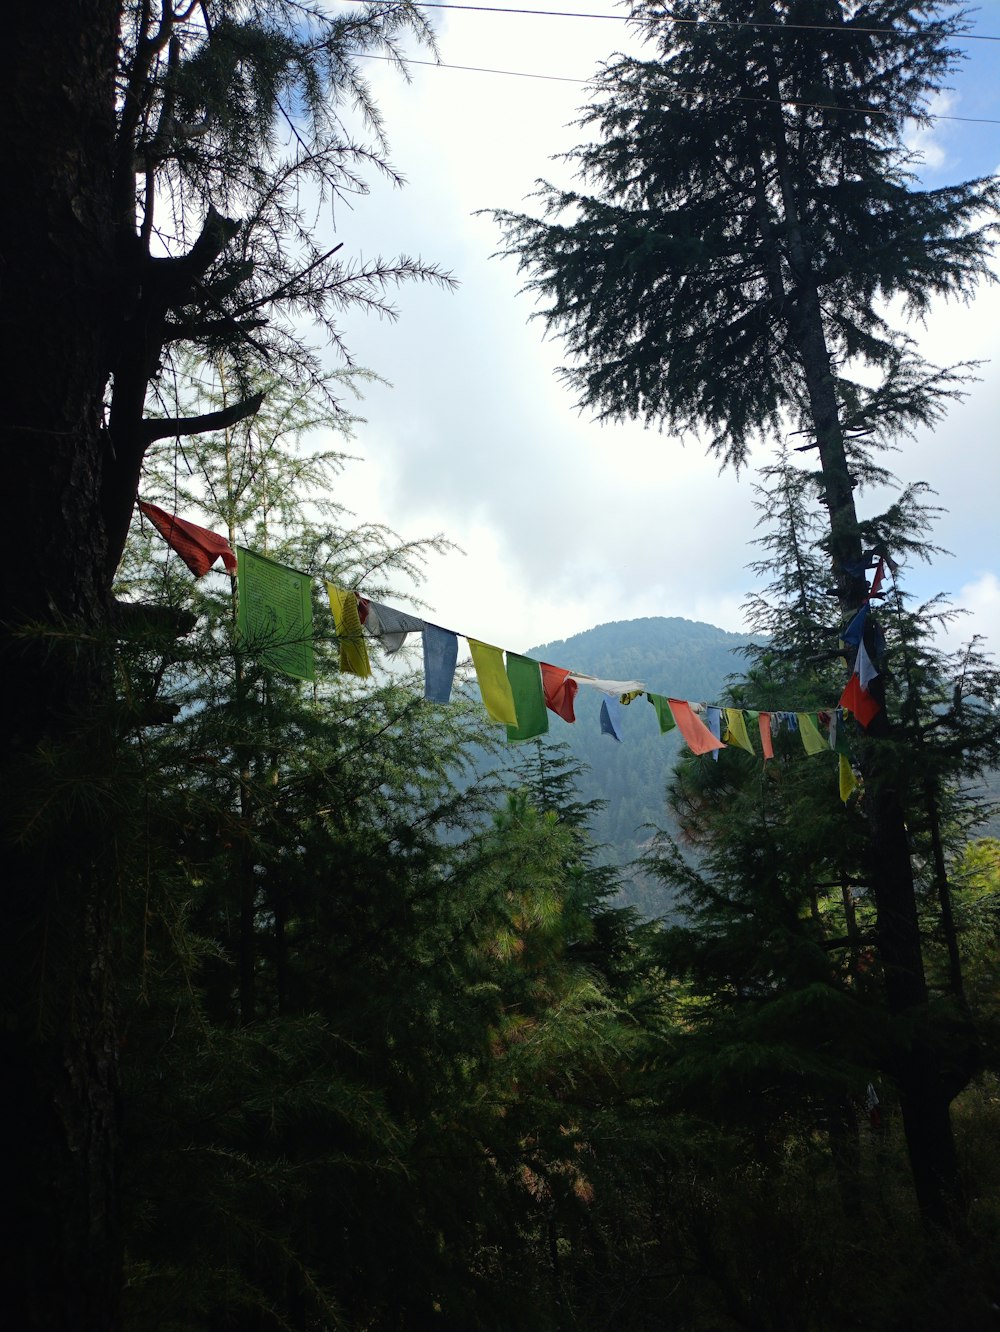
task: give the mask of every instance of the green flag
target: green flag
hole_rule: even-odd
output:
[[[265,665],[299,679],[314,680],[311,578],[306,575],[238,546],[237,567],[239,596],[238,615],[238,632],[241,642],[251,651],[259,654]]]
[[[831,713],[830,730],[830,746],[840,755],[849,759],[852,755],[852,750],[848,728],[849,724],[847,718],[844,713],[837,709]]]
[[[668,732],[676,727],[676,723],[669,706],[667,698],[658,694],[647,692],[648,701],[653,705],[657,718],[661,734]]]
[[[506,670],[512,693],[518,724],[507,726],[507,741],[523,741],[547,733],[549,728],[540,665],[537,661],[508,652],[506,659]]]

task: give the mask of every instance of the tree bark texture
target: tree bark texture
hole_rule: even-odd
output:
[[[0,213],[0,361],[6,377],[1,425],[6,503],[0,534],[0,773],[3,783],[0,872],[5,899],[4,927],[0,934],[0,1066],[4,1067],[8,1188],[2,1221],[3,1309],[8,1327],[106,1329],[117,1327],[120,1266],[116,1181],[117,1050],[111,961],[112,877],[108,852],[111,830],[93,806],[67,797],[99,786],[111,776],[108,549],[100,502],[109,446],[101,422],[116,302],[115,234],[110,210],[118,5],[110,0],[55,0],[47,4],[16,4],[5,10],[0,62],[4,133],[0,145],[6,199]]]

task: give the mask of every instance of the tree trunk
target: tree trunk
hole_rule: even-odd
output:
[[[916,896],[903,808],[891,767],[891,756],[879,742],[889,737],[889,724],[884,705],[867,731],[875,742],[865,747],[865,799],[870,832],[871,884],[877,913],[879,945],[888,1010],[897,1021],[898,1043],[890,1058],[899,1089],[902,1118],[918,1204],[925,1221],[948,1228],[959,1226],[962,1194],[948,1108],[954,1089],[948,1089],[934,1056],[929,1027],[928,998],[917,913]],[[802,230],[781,105],[782,94],[772,51],[765,40],[769,119],[782,216],[780,226],[790,270],[788,330],[802,367],[830,522],[830,549],[840,611],[845,620],[854,615],[868,596],[867,579],[849,570],[860,566],[863,552],[836,389],[812,258]],[[778,21],[769,3],[757,12],[768,21]],[[883,704],[881,675],[874,682],[873,695]]]
[[[0,62],[4,131],[0,152],[7,195],[0,222],[0,359],[7,377],[1,427],[6,504],[0,535],[0,744],[4,818],[0,839],[0,876],[7,900],[0,955],[3,992],[0,1037],[8,1159],[0,1252],[4,1255],[3,1310],[9,1327],[107,1329],[117,1327],[120,1254],[116,1191],[117,1057],[111,960],[112,829],[100,814],[113,763],[107,547],[99,506],[108,447],[101,423],[115,296],[114,230],[108,207],[114,143],[114,91],[118,6],[108,0],[63,0],[46,5],[18,4],[6,11]]]

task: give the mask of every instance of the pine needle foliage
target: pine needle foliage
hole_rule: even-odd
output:
[[[846,433],[883,442],[936,419],[960,388],[965,366],[942,370],[924,363],[907,333],[893,328],[882,311],[892,299],[919,317],[937,295],[968,297],[987,269],[1000,193],[990,177],[932,190],[917,188],[913,161],[902,144],[903,123],[926,116],[929,97],[957,62],[952,40],[966,29],[963,11],[938,2],[780,3],[748,7],[719,0],[713,4],[633,5],[632,20],[653,50],[649,58],[615,57],[603,65],[593,81],[596,95],[578,123],[595,137],[568,154],[582,186],[566,190],[539,182],[542,217],[497,210],[506,241],[543,305],[538,315],[563,338],[571,360],[561,373],[582,405],[605,419],[640,418],[678,432],[708,430],[711,449],[728,464],[743,465],[753,438],[774,436],[789,418],[809,433],[816,409],[804,373],[800,322],[808,287],[817,297]],[[888,39],[873,29],[907,30],[907,41]],[[877,373],[874,387],[854,370],[866,365]]]
[[[122,948],[126,1020],[128,1319],[134,1327],[452,1327],[455,1331],[551,1328],[579,1298],[557,1255],[588,1252],[596,1174],[615,1188],[602,1144],[620,1137],[627,1055],[636,1048],[644,961],[629,915],[606,905],[614,877],[596,864],[565,761],[537,753],[537,770],[503,800],[489,775],[470,774],[468,756],[487,742],[477,708],[425,705],[408,670],[375,659],[375,677],[361,684],[341,670],[329,612],[316,605],[318,682],[310,688],[280,676],[237,639],[229,579],[219,571],[196,581],[138,520],[122,591],[167,603],[197,622],[187,639],[142,636],[122,645],[119,676],[136,709],[170,701],[177,710],[172,724],[140,731],[132,747],[137,775],[134,836],[122,853],[122,875],[141,885],[123,907]],[[279,383],[256,416],[183,451],[162,446],[146,493],[296,567],[387,598],[440,543],[396,546],[391,533],[356,524],[327,497],[340,455],[313,442],[345,421]],[[188,383],[224,402],[229,371],[191,365]]]

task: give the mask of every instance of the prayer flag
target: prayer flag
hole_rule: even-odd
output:
[[[885,567],[885,559],[880,557],[872,582],[869,593],[870,597],[882,595],[882,584],[884,579]]]
[[[611,735],[619,744],[622,740],[621,727],[623,707],[619,699],[608,695],[602,702],[600,714],[600,724],[602,733]]]
[[[850,646],[857,647],[862,641],[866,619],[869,607],[866,601],[858,611],[843,633],[843,642]]]
[[[831,748],[841,755],[849,758],[851,753],[846,723],[846,716],[839,707],[832,714],[830,725],[830,742]]]
[[[879,673],[871,661],[863,642],[859,646],[855,666],[855,670],[858,675],[861,686],[867,693],[870,683]]]
[[[571,678],[581,684],[585,684],[606,693],[619,696],[632,691],[645,691],[645,686],[642,682],[631,680],[620,681],[600,679],[577,671],[570,671]]]
[[[676,724],[689,748],[696,754],[702,754],[718,750],[724,746],[720,740],[716,738],[708,728],[693,712],[688,702],[670,698],[668,704]]]
[[[866,729],[881,708],[868,692],[861,687],[859,676],[855,673],[850,678],[839,700],[839,706],[852,712],[860,724]]]
[[[657,694],[647,693],[647,699],[654,707],[661,735],[674,729],[676,724],[666,697]]]
[[[839,706],[850,710],[865,729],[880,710],[880,705],[873,699],[868,690],[868,684],[879,674],[868,655],[863,642],[859,642],[853,672],[839,700]]]
[[[389,654],[397,652],[403,645],[409,632],[422,632],[425,626],[425,621],[407,613],[374,601],[368,601],[368,615],[365,623],[370,633],[378,638],[384,651]]]
[[[364,678],[371,677],[371,668],[363,635],[357,597],[352,590],[340,588],[327,581],[326,586],[339,642],[340,670]]]
[[[432,702],[449,703],[457,659],[458,641],[454,633],[436,626],[425,624],[422,633],[425,680],[425,699]]]
[[[237,630],[241,642],[253,652],[259,653],[263,662],[272,668],[299,679],[312,680],[314,676],[311,579],[306,575],[242,548],[237,548],[238,600]]]
[[[549,726],[540,667],[538,661],[515,654],[507,653],[506,669],[518,722],[516,726],[507,726],[507,737],[509,741],[523,741],[547,733]]]
[[[739,709],[726,707],[724,711],[725,732],[723,737],[728,744],[738,746],[753,755],[754,751],[747,730],[743,711]]]
[[[721,709],[715,705],[706,707],[706,724],[711,733],[716,739],[721,740]],[[713,761],[718,761],[718,756],[719,750],[715,749],[712,754]]]
[[[841,800],[846,803],[853,792],[858,786],[858,782],[848,759],[844,754],[839,754],[839,791]]]
[[[574,700],[579,688],[577,681],[570,676],[568,670],[541,662],[540,667],[546,706],[569,723],[575,723]]]
[[[758,726],[762,749],[765,761],[774,757],[771,728],[771,714],[762,710],[758,715]]]
[[[517,727],[518,720],[510,684],[504,667],[503,650],[470,638],[468,640],[484,704],[489,715],[494,721]]]
[[[218,557],[222,557],[226,570],[231,573],[237,572],[237,559],[227,540],[220,535],[186,520],[168,513],[158,506],[139,500],[138,505],[141,512],[147,517],[196,577],[200,577],[208,571]]]
[[[810,756],[820,753],[829,751],[829,743],[823,737],[819,730],[816,715],[804,712],[797,714],[800,734],[805,751]]]

